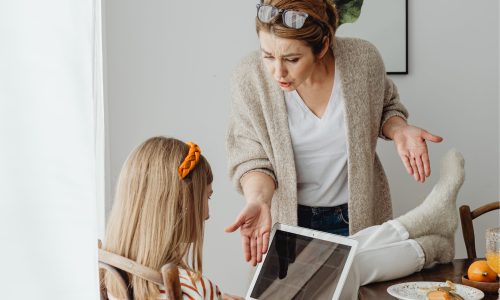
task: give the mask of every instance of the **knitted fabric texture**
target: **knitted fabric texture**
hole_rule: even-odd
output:
[[[380,161],[375,151],[378,137],[385,138],[382,133],[382,127],[389,118],[396,116],[406,119],[408,114],[405,108],[400,102],[396,87],[386,74],[382,59],[376,48],[368,42],[359,39],[345,38],[335,38],[332,42],[332,48],[342,82],[342,91],[345,100],[344,105],[348,154],[348,176],[350,235],[369,226],[380,224],[392,218],[392,208],[388,183]],[[263,65],[260,52],[256,51],[243,59],[233,74],[231,85],[231,110],[226,140],[229,174],[237,190],[242,193],[240,180],[246,172],[255,171],[265,173],[274,179],[277,187],[274,193],[271,210],[273,221],[293,225],[297,225],[297,181],[294,156],[288,124],[286,105],[283,92]]]
[[[454,257],[455,252],[454,243],[453,237],[445,237],[438,235],[428,235],[415,238],[415,240],[421,247],[424,252],[425,258],[425,262],[424,267],[427,267],[435,263],[447,263],[452,261]]]
[[[198,163],[201,153],[199,146],[191,142],[186,143],[190,146],[190,148],[188,154],[184,160],[178,168],[178,173],[181,179],[184,179],[196,165]]]
[[[450,149],[441,159],[440,174],[440,178],[427,197],[419,206],[400,217],[398,219],[409,232],[409,238],[415,238],[426,235],[435,234],[453,238],[458,224],[458,218],[456,204],[457,197],[459,190],[465,180],[464,159],[461,153],[454,149]]]

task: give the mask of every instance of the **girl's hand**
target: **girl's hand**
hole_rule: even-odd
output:
[[[222,294],[222,300],[244,300],[244,298],[243,297],[227,294],[223,293],[225,294]]]
[[[410,125],[405,125],[398,128],[394,133],[393,139],[395,143],[397,151],[408,173],[414,177],[416,181],[424,183],[426,177],[430,176],[431,171],[428,150],[426,140],[437,143],[441,142],[444,138],[432,134],[423,129]]]
[[[227,232],[235,232],[239,227],[242,241],[242,246],[245,260],[250,262],[253,266],[262,261],[262,255],[267,252],[269,241],[269,236],[271,228],[271,214],[269,205],[264,202],[255,200],[253,201],[248,201],[246,205],[238,216],[233,224],[224,229]]]

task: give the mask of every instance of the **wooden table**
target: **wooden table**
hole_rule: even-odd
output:
[[[371,284],[361,287],[359,291],[359,299],[364,300],[392,300],[397,299],[387,294],[387,288],[394,284],[413,281],[444,281],[449,280],[457,283],[461,283],[461,276],[467,272],[467,267],[475,260],[463,259],[457,259],[448,264],[439,264],[432,268],[423,270],[403,278],[389,281]],[[498,300],[498,294],[485,294],[484,300]]]

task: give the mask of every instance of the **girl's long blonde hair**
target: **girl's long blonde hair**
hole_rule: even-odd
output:
[[[118,180],[114,204],[107,223],[104,249],[128,258],[158,271],[165,263],[175,263],[194,272],[198,278],[202,272],[202,255],[204,224],[204,195],[213,178],[210,166],[206,159],[202,156],[193,170],[183,180],[179,177],[177,169],[188,153],[189,146],[177,139],[162,137],[155,137],[149,139],[136,148],[129,156],[122,169]],[[134,293],[134,299],[155,299],[160,295],[158,286],[135,276],[129,275],[129,281]],[[104,276],[105,283],[109,293],[116,297],[122,297],[112,276]]]

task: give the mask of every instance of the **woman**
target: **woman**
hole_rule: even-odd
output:
[[[378,137],[394,140],[398,152],[409,174],[421,183],[431,174],[426,141],[439,142],[443,139],[406,123],[407,111],[400,102],[396,87],[386,75],[382,60],[376,48],[367,42],[357,39],[336,38],[335,33],[338,22],[337,12],[333,3],[323,0],[266,0],[257,7],[256,28],[262,50],[246,57],[235,71],[231,87],[232,101],[230,121],[226,140],[230,175],[237,189],[243,193],[247,203],[235,222],[225,229],[230,233],[240,228],[245,259],[253,265],[260,261],[267,248],[272,222],[296,225],[343,235],[353,234],[364,228],[385,222],[393,217],[388,183],[384,171],[375,150]]]

